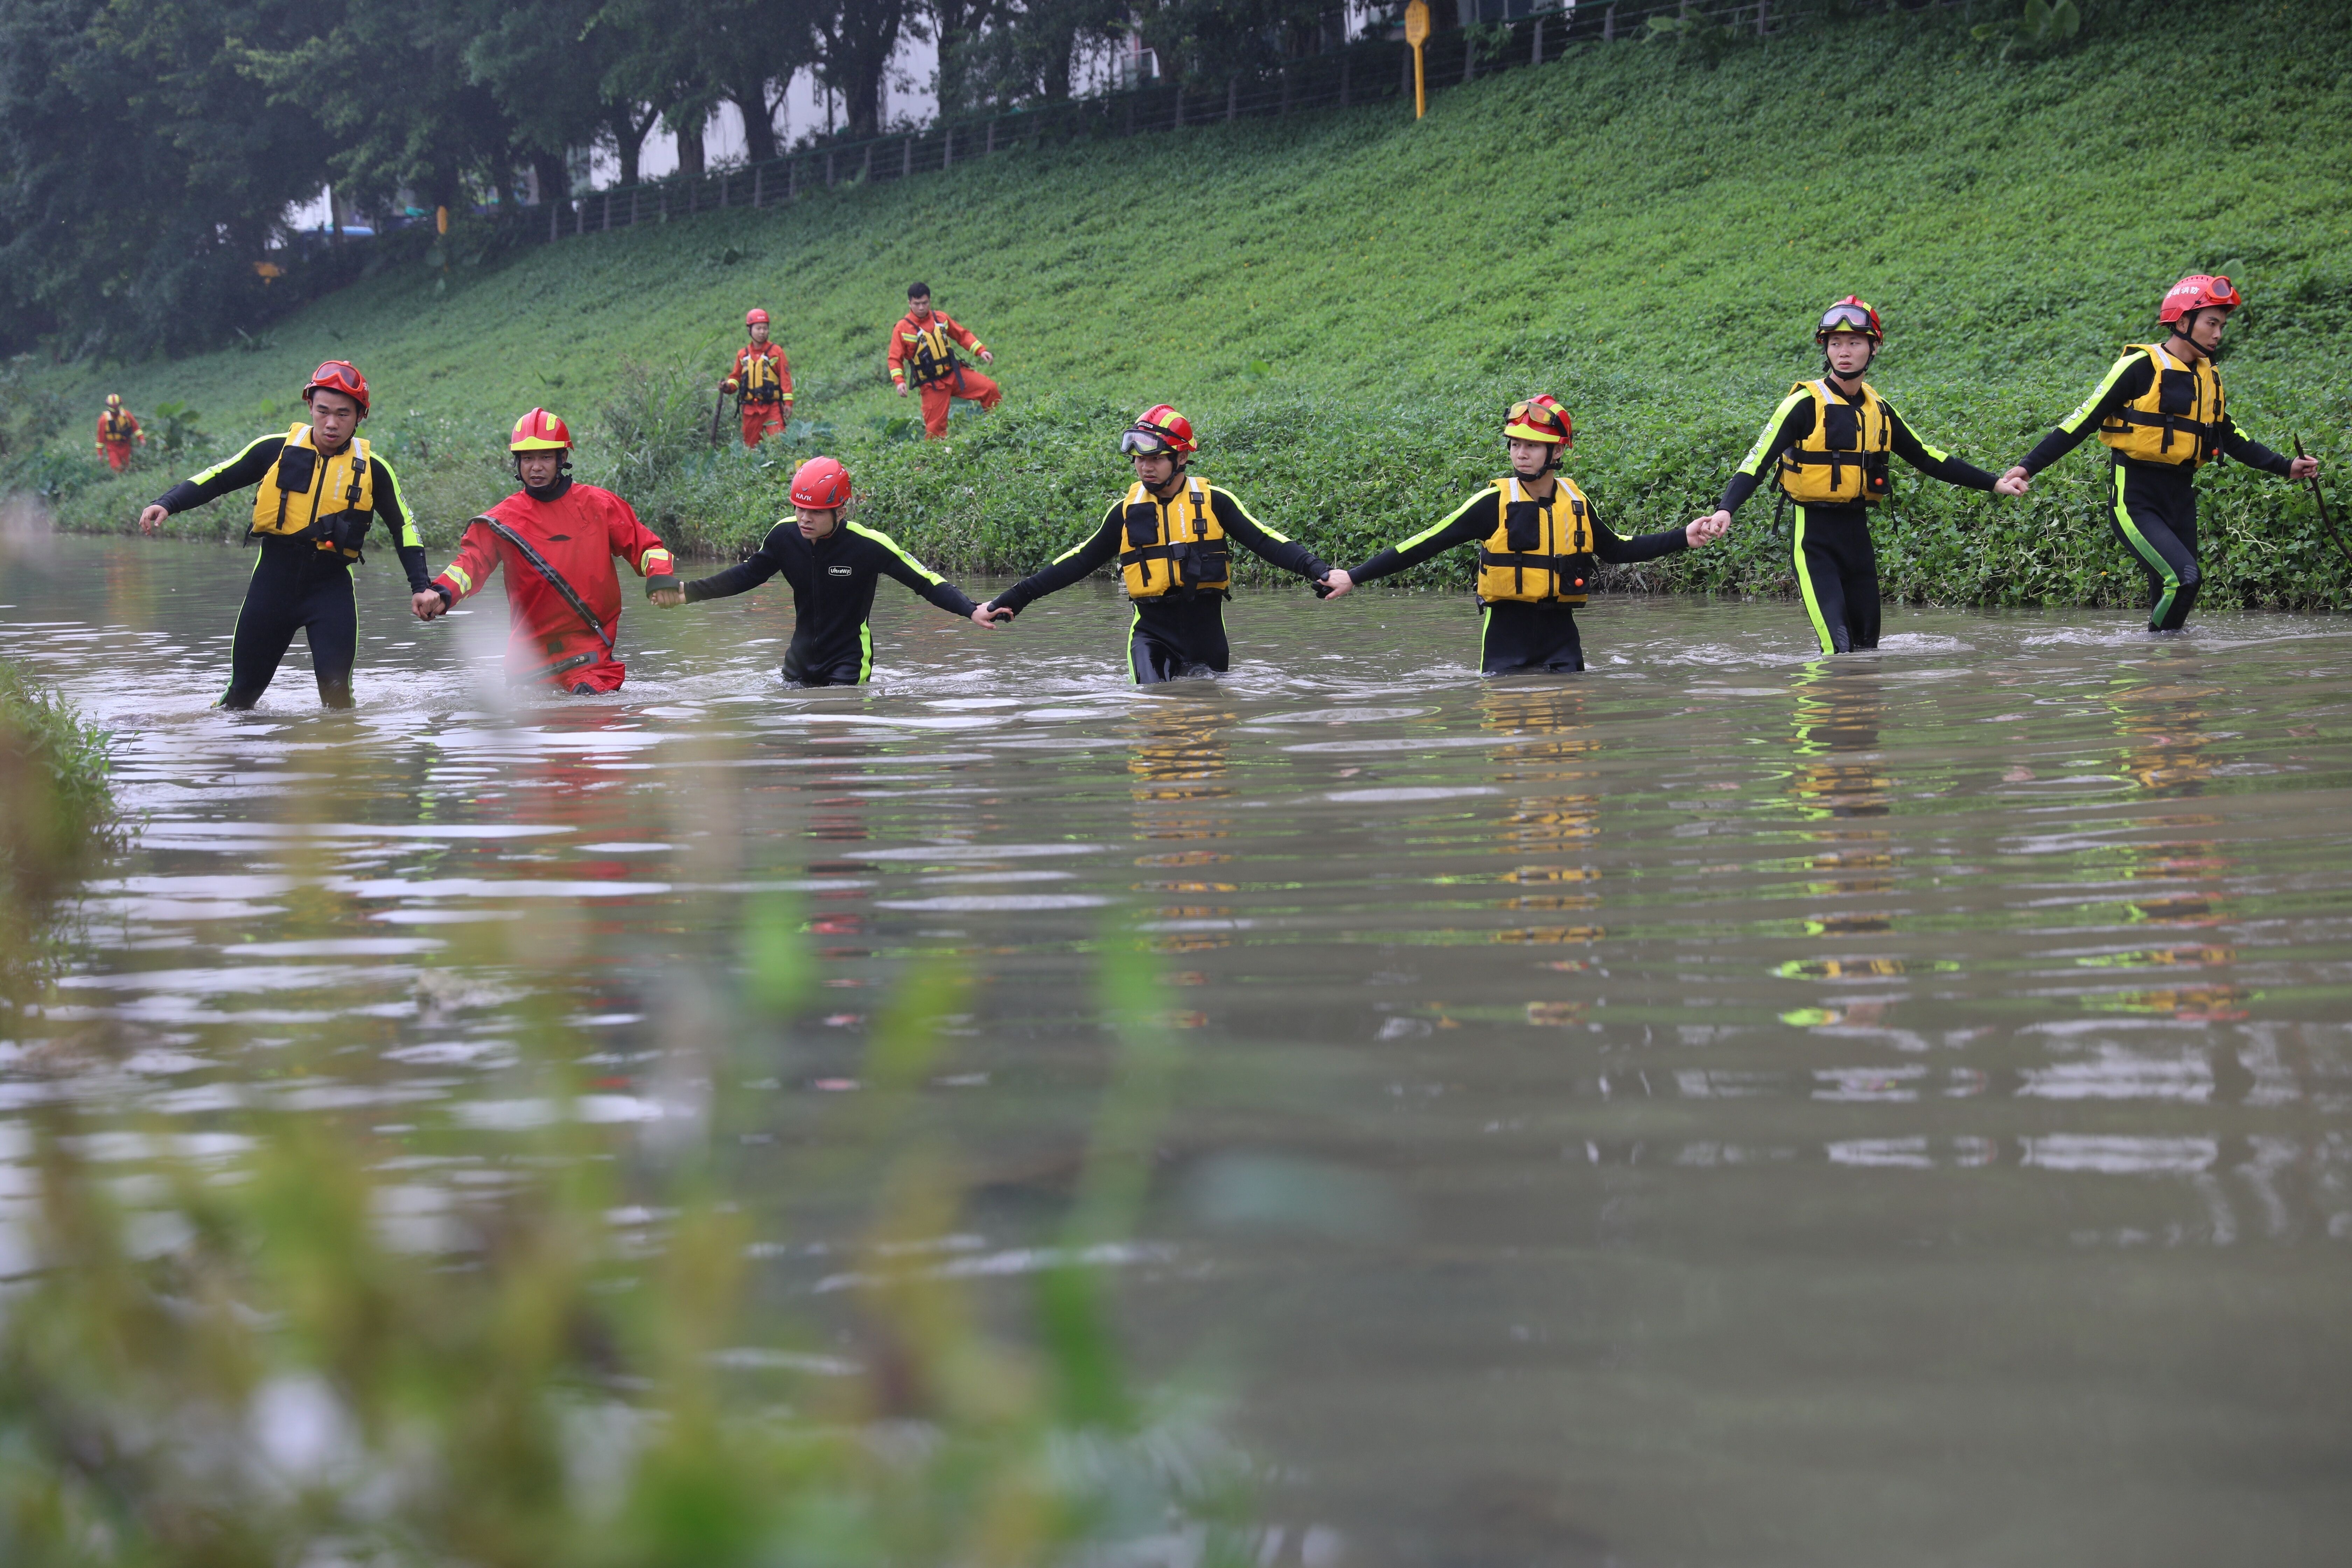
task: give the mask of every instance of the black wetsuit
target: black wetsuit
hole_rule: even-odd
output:
[[[1807,609],[1824,655],[1875,648],[1881,631],[1880,592],[1866,505],[1790,503],[1795,519],[1790,556]],[[1765,474],[1789,449],[1813,432],[1815,418],[1812,396],[1801,387],[1785,397],[1721,495],[1718,509],[1734,512],[1762,484]],[[1917,439],[1890,404],[1880,398],[1893,453],[1925,475],[1963,488],[1990,491],[1996,476]],[[1854,404],[1830,377],[1822,378],[1832,396]]]
[[[2108,525],[2145,572],[2151,593],[2150,630],[2179,630],[2194,605],[2202,582],[2198,552],[2195,463],[2162,464],[2132,459],[2115,454],[2105,508]],[[2157,368],[2147,353],[2136,347],[2120,358],[2091,397],[2044,437],[2021,462],[2030,474],[2038,474],[2078,446],[2117,409],[2148,395]],[[2241,433],[2224,408],[2219,439],[2221,453],[2283,478],[2290,474],[2290,460]]]
[[[231,682],[217,704],[226,710],[251,709],[268,687],[297,631],[306,632],[321,703],[331,708],[352,707],[351,679],[356,654],[357,619],[350,559],[309,539],[259,535],[259,550],[233,637]],[[260,482],[284,448],[283,434],[257,438],[235,457],[173,486],[156,500],[171,513],[182,512]],[[390,532],[412,594],[430,589],[425,552],[391,465],[372,452],[373,510]]]
[[[1165,595],[1134,600],[1129,656],[1131,679],[1139,686],[1227,670],[1230,648],[1221,617],[1225,590],[1185,587]],[[991,601],[995,607],[1018,612],[1032,602],[1083,579],[1120,553],[1124,519],[1124,500],[1112,502],[1096,533]],[[1308,549],[1256,521],[1228,490],[1204,484],[1212,510],[1226,537],[1274,565],[1314,581],[1327,575],[1330,568]]]
[[[756,552],[735,566],[683,586],[689,603],[749,592],[781,573],[793,589],[796,623],[781,673],[788,683],[812,687],[862,684],[870,677],[873,664],[869,620],[879,575],[887,574],[950,615],[969,616],[976,605],[961,589],[933,573],[879,531],[846,521],[814,543],[804,539],[793,519],[776,524]]]
[[[1570,672],[1586,668],[1573,606],[1559,601],[1481,600],[1481,671],[1487,675],[1535,670]],[[1414,566],[1456,546],[1490,539],[1499,528],[1500,492],[1490,486],[1430,529],[1375,553],[1349,574],[1359,584]],[[1605,563],[1628,563],[1655,559],[1687,549],[1686,532],[1680,527],[1627,538],[1615,534],[1596,514],[1589,514],[1594,554]]]

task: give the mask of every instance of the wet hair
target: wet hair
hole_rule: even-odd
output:
[[[911,300],[919,297],[929,297],[932,291],[927,282],[918,281],[910,284],[908,289],[908,298]]]

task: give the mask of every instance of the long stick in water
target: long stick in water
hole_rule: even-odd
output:
[[[2308,479],[2323,524],[2331,539],[2348,560],[2352,560],[2352,548],[2347,548],[2333,524],[2315,470]],[[2298,434],[2294,439],[2296,456],[2300,458],[2307,456]]]
[[[715,401],[709,437],[709,445],[715,448],[719,445],[720,422],[726,401],[726,395],[722,388]]]

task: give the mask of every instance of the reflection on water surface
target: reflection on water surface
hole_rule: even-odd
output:
[[[1120,684],[1123,610],[1109,592],[1068,594],[992,637],[886,594],[869,690],[785,692],[772,674],[790,610],[772,594],[625,621],[630,682],[610,699],[508,702],[494,686],[496,606],[438,628],[403,621],[386,574],[364,571],[358,711],[319,713],[299,654],[256,714],[211,712],[246,562],[229,551],[68,541],[12,562],[6,645],[118,733],[134,849],[88,892],[86,944],[0,1083],[12,1107],[58,1089],[124,1107],[199,1151],[225,1105],[373,1109],[394,1132],[417,1104],[456,1102],[485,1139],[481,1166],[415,1173],[417,1199],[493,1169],[498,1134],[548,1112],[509,1088],[520,987],[551,970],[597,1049],[584,1115],[660,1130],[703,1110],[659,1048],[733,980],[743,910],[755,900],[798,900],[824,1002],[785,1037],[740,1120],[785,1147],[821,1141],[856,1101],[864,1032],[911,955],[960,954],[980,982],[931,1108],[971,1162],[978,1229],[941,1243],[972,1278],[1017,1277],[1065,1205],[1103,1065],[1085,993],[1097,943],[1139,939],[1160,957],[1191,1058],[1145,1237],[1104,1255],[1148,1359],[1202,1362],[1233,1395],[1233,1426],[1280,1473],[1272,1560],[1390,1563],[2336,1563],[2352,1529],[2352,910],[2346,895],[2352,636],[2334,618],[2214,616],[2159,643],[2117,615],[1894,613],[1881,655],[1818,661],[1789,607],[1618,600],[1589,612],[1584,677],[1477,680],[1466,600],[1369,593],[1335,606],[1270,592],[1235,601],[1232,679],[1138,693]],[[807,1305],[839,1271],[815,1247],[770,1260],[783,1297]],[[285,1044],[324,1029],[343,1047],[332,1073],[281,1074]],[[821,1229],[824,1195],[751,1190],[748,1204],[803,1203]],[[73,1056],[99,1022],[114,1047]]]

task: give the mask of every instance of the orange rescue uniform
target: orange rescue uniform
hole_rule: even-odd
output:
[[[893,332],[887,362],[893,383],[903,387],[911,373],[920,395],[926,438],[938,439],[946,436],[951,400],[957,397],[977,402],[983,410],[992,409],[1002,399],[1002,391],[992,379],[966,365],[940,371],[930,379],[923,379],[923,349],[928,345],[933,363],[946,361],[950,342],[978,353],[984,349],[972,332],[941,312],[930,311],[920,321],[911,311],[902,317]]]
[[[100,416],[96,431],[98,448],[106,458],[112,470],[118,472],[124,470],[131,460],[134,438],[140,445],[144,445],[144,437],[138,421],[127,410],[110,409]]]
[[[740,349],[726,382],[726,390],[740,392],[741,438],[746,447],[754,447],[770,429],[782,433],[789,421],[794,396],[789,361],[781,347],[772,341],[765,343],[749,343]]]
[[[604,637],[588,627],[573,606],[512,544],[478,521],[468,524],[457,557],[432,584],[453,604],[479,591],[502,564],[511,626],[505,664],[510,684],[544,680],[566,691],[585,685],[597,693],[616,689],[625,680],[625,668],[612,656],[604,639],[615,637],[623,604],[613,557],[626,559],[652,590],[667,584],[674,572],[674,557],[622,498],[607,490],[564,479],[545,500],[519,490],[487,511],[525,541],[563,577],[599,621]]]

